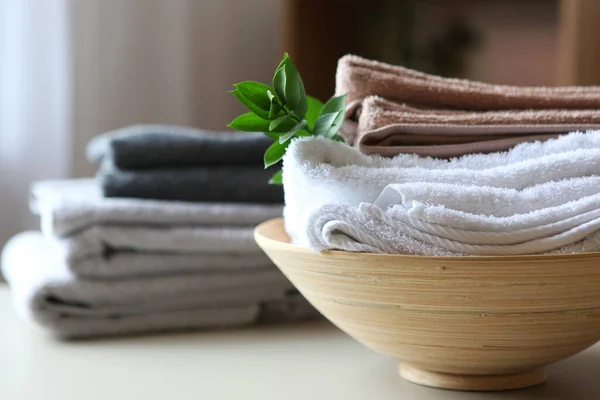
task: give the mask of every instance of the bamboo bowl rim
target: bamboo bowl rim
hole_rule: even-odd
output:
[[[264,242],[268,242],[273,246],[291,251],[310,254],[332,255],[341,254],[352,254],[358,257],[388,257],[406,260],[435,261],[442,261],[447,260],[468,262],[473,261],[542,261],[546,260],[561,261],[571,261],[577,259],[596,258],[600,259],[600,252],[589,252],[566,254],[535,254],[513,255],[485,256],[430,256],[399,254],[372,253],[360,252],[352,252],[337,250],[330,250],[318,253],[307,248],[289,243],[289,238],[284,228],[284,219],[283,217],[268,220],[260,224],[255,228],[254,233],[255,240],[259,239]],[[281,236],[287,238],[285,242],[275,236],[272,232],[278,232],[282,234]]]

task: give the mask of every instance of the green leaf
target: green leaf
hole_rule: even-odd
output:
[[[272,176],[268,182],[270,184],[279,185],[283,185],[283,180],[282,171],[280,170]]]
[[[300,119],[304,119],[306,113],[308,108],[307,98],[302,79],[297,69],[290,58],[284,65],[283,69],[285,73],[286,80],[285,85],[285,91],[286,103],[290,109],[294,111]]]
[[[270,123],[268,120],[263,119],[259,117],[253,113],[247,113],[238,117],[227,126],[240,131],[251,132],[263,132],[267,131]]]
[[[289,132],[279,137],[279,143],[281,143],[282,144],[287,142],[288,141],[294,136],[295,132]]]
[[[273,86],[276,94],[284,106],[287,102],[286,95],[287,80],[285,68],[281,66],[276,72],[273,78]]]
[[[337,116],[333,122],[331,126],[325,135],[326,137],[331,138],[335,135],[336,135],[340,128],[344,120],[345,115],[345,111],[341,110],[343,111],[339,111]]]
[[[272,121],[271,122],[269,126],[269,131],[273,131],[286,120],[290,118],[291,116],[291,114],[286,114]]]
[[[284,55],[277,68],[276,69],[277,72],[280,69],[288,62],[289,58],[289,54],[286,52],[284,52]]]
[[[307,119],[308,128],[312,130],[314,127],[322,108],[323,108],[323,103],[317,99],[311,96],[307,96],[308,108],[305,117],[306,121]]]
[[[346,95],[341,95],[330,99],[323,107],[314,129],[316,135],[331,138],[338,132],[343,122],[345,115],[345,109]]]
[[[298,71],[286,52],[278,67],[273,78],[273,85],[275,92],[283,104],[288,106],[300,119],[304,118],[308,108],[308,102],[304,86]]]
[[[264,161],[265,169],[279,162],[282,158],[290,142],[289,141],[283,144],[276,140],[267,150],[264,155]]]
[[[234,85],[236,89],[240,91],[242,95],[261,109],[265,111],[268,111],[270,107],[271,101],[267,93],[271,88],[264,84],[258,82],[250,81],[246,81]]]
[[[269,117],[269,110],[265,111],[248,99],[237,89],[230,91],[234,96],[252,112],[257,115],[261,118],[266,119]]]
[[[268,118],[270,120],[278,118],[279,115],[282,109],[280,105],[278,103],[274,102],[272,102],[270,108]]]
[[[282,133],[280,133],[264,131],[263,133],[268,137],[274,140],[278,140]]]
[[[313,132],[315,136],[327,136],[330,129],[341,112],[334,112],[332,113],[321,114],[318,119],[315,125]]]
[[[344,142],[345,144],[345,141],[343,137],[337,134],[334,134],[331,138],[332,140],[340,142]]]
[[[321,112],[323,114],[333,113],[336,112],[345,111],[346,98],[346,94],[340,96],[334,97],[327,101],[324,106]]]
[[[271,90],[267,90],[267,94],[270,100],[269,116],[269,119],[276,119],[282,108],[277,97],[273,94]]]
[[[271,130],[269,131],[277,133],[282,133],[284,134],[288,132],[296,125],[298,121],[294,118],[292,118],[294,117],[283,120],[278,126]]]
[[[279,137],[279,143],[283,144],[284,143],[290,140],[296,133],[297,132],[302,129],[306,126],[306,120],[301,120],[303,121],[298,122],[289,132]]]

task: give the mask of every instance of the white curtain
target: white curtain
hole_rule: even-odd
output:
[[[27,192],[30,181],[45,178],[67,177],[70,169],[70,59],[67,27],[68,13],[66,1],[57,0],[47,1],[25,0],[0,0],[0,244],[10,235],[21,229],[33,227],[33,220],[27,209]]]
[[[23,229],[35,227],[36,222],[27,209],[28,187],[33,180],[74,176],[90,176],[96,169],[85,160],[84,148],[90,138],[102,132],[130,124],[156,122],[222,129],[242,109],[228,92],[232,83],[244,80],[269,80],[280,56],[277,22],[282,2],[281,0],[0,0],[0,246],[10,236]]]

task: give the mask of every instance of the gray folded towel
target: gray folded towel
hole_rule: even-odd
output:
[[[49,241],[49,247],[74,275],[88,279],[116,279],[174,274],[219,271],[249,271],[275,268],[266,255],[258,248],[253,239],[253,227],[267,219],[281,216],[282,205],[258,205],[172,202],[132,199],[103,198],[96,182],[92,178],[60,181],[44,181],[33,183],[31,191],[31,207],[33,212],[40,215],[42,232]]]
[[[127,169],[165,168],[204,166],[211,165],[255,165],[262,165],[264,152],[271,144],[273,140],[260,133],[254,133],[200,130],[188,127],[152,124],[153,125],[135,125],[109,132],[98,136],[89,143],[87,150],[87,158],[94,163],[99,163],[102,158],[110,158],[112,163],[118,168]]]
[[[71,272],[79,278],[88,279],[125,279],[191,273],[231,272],[242,271],[257,271],[275,268],[267,256],[259,253],[255,254],[168,254],[157,252],[144,252],[122,251],[102,253],[99,251],[80,258],[70,256],[69,250],[78,246],[70,246],[69,239],[56,240],[48,239],[57,251],[57,256],[64,262]]]
[[[46,237],[50,243],[48,246],[56,257],[66,264],[70,271],[79,277],[109,279],[133,277],[214,271],[234,271],[238,270],[275,269],[272,263],[261,251],[253,240],[253,227],[218,228],[186,227],[172,228],[150,227],[97,225],[63,238]]]
[[[266,220],[282,216],[282,205],[277,204],[206,203],[156,201],[143,199],[115,198],[107,198],[102,195],[98,182],[94,179],[72,179],[70,180],[50,180],[37,182],[32,185],[30,199],[30,206],[33,212],[40,216],[42,229],[45,235],[62,237],[95,225],[147,225],[171,227],[197,225],[207,227],[213,226],[246,227],[256,225]]]
[[[177,254],[235,254],[239,255],[254,254],[262,254],[261,250],[253,239],[253,227],[198,227],[194,226],[166,228],[167,227],[101,225],[97,225],[63,239],[65,241],[68,258],[74,260],[117,251],[130,251],[156,253]]]
[[[273,141],[260,133],[224,132],[205,131],[185,127],[162,125],[136,125],[107,133],[94,139],[88,144],[87,155],[91,162],[101,162],[101,167],[98,175],[104,196],[119,197],[208,202],[283,203],[283,189],[279,186],[269,185],[268,181],[275,171],[264,171],[263,154]]]
[[[276,171],[270,169],[266,171],[262,166],[252,167],[248,166],[244,167],[225,166],[221,167],[205,167],[172,169],[132,170],[117,169],[106,159],[98,175],[104,195],[108,197],[123,197],[183,201],[206,202],[277,203],[283,203],[283,191],[281,186],[268,184],[269,179]]]
[[[291,284],[275,269],[259,272],[252,272],[173,275],[155,278],[109,281],[77,280],[65,265],[56,258],[46,239],[38,232],[25,232],[11,239],[2,252],[2,270],[10,285],[18,311],[27,318],[47,328],[62,338],[79,338],[147,332],[207,328],[220,328],[244,325],[260,320],[313,318],[317,313],[298,312],[300,299],[292,290]],[[291,315],[286,314],[285,309],[290,309]],[[286,307],[289,298],[291,305]]]

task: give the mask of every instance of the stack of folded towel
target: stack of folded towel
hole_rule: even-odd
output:
[[[485,153],[507,150],[519,143],[549,139],[568,132],[600,128],[600,87],[519,87],[489,84],[435,76],[354,56],[345,56],[339,62],[336,78],[336,94],[347,94],[347,118],[340,133],[344,136],[347,142],[355,144],[363,153],[391,156],[403,153],[410,153],[441,158],[448,158],[474,153]]]
[[[25,232],[11,239],[2,252],[2,270],[11,287],[16,304],[22,314],[64,338],[78,338],[187,329],[234,327],[258,322],[308,319],[318,315],[261,251],[253,239],[253,228],[264,220],[281,216],[282,204],[276,201],[282,197],[281,187],[267,186],[268,175],[262,173],[262,156],[269,142],[254,134],[216,134],[175,127],[147,126],[131,128],[103,136],[89,146],[89,155],[105,164],[97,179],[82,179],[38,182],[32,186],[30,205],[41,221],[41,232]],[[148,198],[200,200],[204,202],[154,200]],[[113,197],[120,193],[129,197]]]
[[[285,225],[293,243],[319,251],[334,249],[338,250],[425,255],[502,255],[544,253],[568,253],[600,251],[600,130],[585,133],[575,132],[544,141],[522,143],[505,152],[467,155],[449,160],[422,157],[412,154],[401,154],[392,158],[362,154],[347,145],[320,138],[298,139],[291,144],[284,159],[284,183],[286,190]]]
[[[438,77],[353,56],[346,56],[339,61],[336,94],[346,93],[348,102],[342,136],[357,148],[319,138],[307,138],[293,141],[284,158],[285,225],[292,242],[319,251],[334,249],[338,250],[440,256],[473,255],[503,255],[600,251],[600,131],[594,129],[600,128],[600,87],[535,88],[503,86]]]

